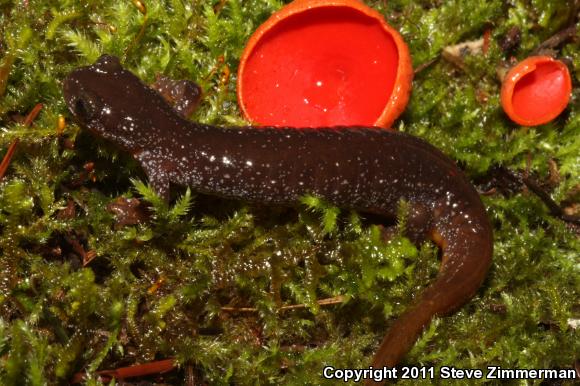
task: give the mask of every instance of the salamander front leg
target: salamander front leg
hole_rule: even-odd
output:
[[[134,157],[139,161],[149,180],[149,184],[157,194],[159,196],[167,203],[169,202],[170,194],[170,175],[168,171],[171,170],[171,165],[167,165],[165,161],[156,157],[148,151],[143,151],[134,155]]]
[[[167,178],[161,174],[157,174],[149,175],[148,173],[149,177],[149,184],[157,194],[160,197],[168,204],[170,197],[170,183],[169,178]]]

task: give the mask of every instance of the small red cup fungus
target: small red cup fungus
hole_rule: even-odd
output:
[[[237,88],[240,107],[245,118],[260,125],[310,127],[352,125],[389,127],[405,108],[410,94],[413,72],[409,51],[400,34],[387,24],[380,14],[357,0],[296,0],[274,14],[256,30],[250,39],[242,55],[238,72]]]
[[[566,107],[569,101],[572,87],[570,75],[567,66],[562,62],[547,56],[532,56],[520,62],[508,72],[502,84],[501,97],[502,106],[507,115],[516,123],[526,126],[534,126],[544,124],[556,118]]]

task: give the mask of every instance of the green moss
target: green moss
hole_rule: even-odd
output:
[[[243,45],[254,29],[284,3],[274,0],[207,2],[147,2],[145,16],[131,2],[59,0],[0,1],[0,155],[17,136],[22,140],[0,188],[0,384],[62,384],[78,371],[89,371],[91,384],[98,384],[93,371],[174,356],[182,367],[165,378],[170,384],[183,381],[185,366],[193,366],[196,376],[210,384],[324,383],[320,376],[324,363],[342,367],[366,367],[387,326],[437,273],[437,249],[429,243],[416,247],[398,233],[386,244],[379,228],[351,212],[342,211],[310,196],[298,210],[252,207],[243,203],[196,196],[184,187],[170,206],[159,200],[143,182],[143,174],[131,159],[95,141],[71,122],[59,136],[56,125],[60,114],[69,118],[62,99],[61,81],[71,69],[94,61],[103,51],[121,57],[125,66],[150,83],[157,73],[199,81],[204,90],[204,100],[194,119],[215,124],[242,123],[235,99],[236,68]],[[488,55],[468,58],[462,71],[440,58],[416,76],[412,99],[397,128],[426,139],[458,161],[473,179],[484,179],[495,165],[532,172],[540,181],[548,181],[552,159],[558,167],[561,179],[551,184],[555,200],[577,204],[580,163],[580,116],[577,87],[569,107],[555,122],[536,128],[521,128],[509,121],[501,111],[496,66],[511,55],[521,59],[574,18],[567,1],[490,1],[460,0],[450,2],[401,0],[371,3],[403,32],[417,66],[438,57],[444,46],[481,37],[486,28],[492,31]],[[472,368],[494,363],[503,367],[571,368],[580,350],[580,335],[567,321],[579,318],[579,241],[576,230],[553,217],[534,195],[520,191],[507,195],[497,193],[483,197],[495,229],[495,251],[492,269],[477,296],[457,313],[433,323],[405,359],[405,363]],[[120,196],[143,198],[152,204],[150,221],[119,228],[105,206]],[[561,46],[561,55],[571,58],[574,85],[580,73],[579,41]],[[521,43],[508,55],[498,43],[513,26],[521,30]],[[45,106],[32,127],[26,127],[11,118],[15,112],[24,116],[38,102]],[[317,300],[341,296],[344,302],[321,306]],[[81,252],[93,251],[96,257],[83,267]],[[249,312],[223,311],[223,307],[252,308]],[[303,303],[299,309],[281,311],[280,307]],[[83,167],[88,161],[95,164],[91,176]],[[405,211],[402,204],[399,229],[404,227]]]

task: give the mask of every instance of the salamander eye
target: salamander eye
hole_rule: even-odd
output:
[[[74,113],[76,117],[85,122],[90,120],[94,117],[95,113],[95,109],[93,105],[89,100],[82,97],[78,97],[74,102]]]

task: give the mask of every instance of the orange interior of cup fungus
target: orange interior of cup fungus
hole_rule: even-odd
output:
[[[502,106],[509,117],[518,124],[529,126],[534,126],[544,124],[556,118],[566,107],[569,101],[571,92],[571,79],[567,66],[562,62],[546,56],[535,56],[528,58],[514,66],[507,74],[502,86],[501,98]]]
[[[260,125],[305,127],[352,125],[389,127],[405,108],[409,97],[413,72],[408,48],[398,33],[390,27],[378,13],[356,0],[297,0],[283,8],[262,24],[250,39],[242,56],[238,74],[238,99],[245,118]]]

